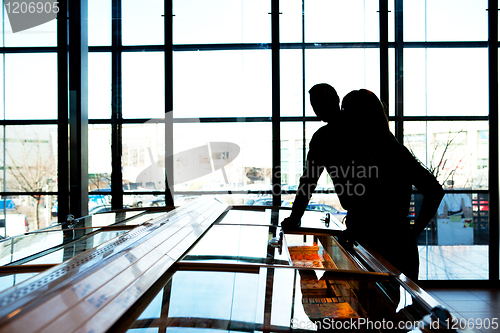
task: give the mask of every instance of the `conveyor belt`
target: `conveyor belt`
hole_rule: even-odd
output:
[[[200,199],[184,207],[175,210],[155,219],[150,223],[132,230],[77,256],[1,293],[0,298],[0,332],[105,332],[163,273],[188,250],[220,216],[229,207],[215,199]]]

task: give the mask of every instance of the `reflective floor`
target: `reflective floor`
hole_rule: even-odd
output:
[[[425,288],[428,293],[446,307],[460,320],[462,324],[469,323],[471,324],[473,331],[480,333],[498,332],[500,328],[492,328],[494,327],[484,328],[490,324],[496,322],[500,325],[500,289],[484,289],[472,288],[468,290],[460,289],[451,289]]]
[[[488,245],[473,245],[469,246],[463,245],[458,245],[454,246],[448,245],[436,246],[419,246],[420,262],[420,267],[419,280],[455,280],[459,279],[466,280],[488,280]]]

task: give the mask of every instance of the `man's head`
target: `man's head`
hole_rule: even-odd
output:
[[[337,117],[339,116],[340,110],[339,104],[340,100],[336,91],[331,85],[324,83],[314,85],[309,91],[311,105],[314,111],[320,120],[327,122],[333,121]]]

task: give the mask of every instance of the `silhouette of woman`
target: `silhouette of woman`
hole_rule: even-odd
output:
[[[394,266],[414,281],[418,280],[419,260],[416,238],[433,217],[444,195],[442,187],[435,178],[409,151],[406,147],[399,143],[389,129],[388,120],[383,106],[375,94],[368,90],[362,89],[350,92],[343,98],[341,112],[349,143],[340,163],[346,177],[331,177],[335,182],[345,188],[351,188],[351,192],[338,193],[341,204],[348,211],[346,222],[349,237],[355,239],[361,244],[371,247]],[[423,195],[422,207],[412,227],[408,217],[413,184]]]

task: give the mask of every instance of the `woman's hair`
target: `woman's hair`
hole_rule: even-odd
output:
[[[358,129],[364,132],[375,133],[379,133],[389,131],[388,119],[383,105],[374,93],[365,89],[361,89],[352,91],[345,96],[342,102],[342,115],[347,124],[354,129]]]

